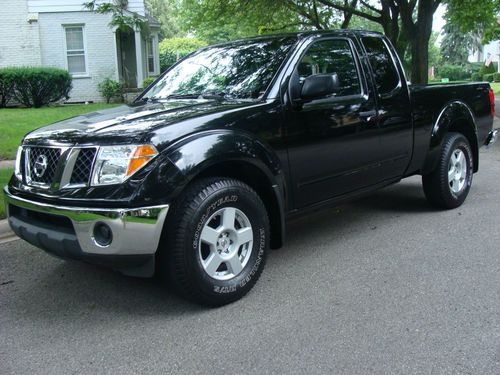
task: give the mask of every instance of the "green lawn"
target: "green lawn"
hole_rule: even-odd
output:
[[[8,182],[13,172],[14,171],[10,168],[6,168],[8,169],[0,169],[0,219],[4,219],[5,217],[5,210],[4,199],[3,188]]]
[[[91,104],[87,105],[69,105],[53,107],[36,108],[10,108],[0,109],[0,160],[5,159],[15,159],[17,148],[23,136],[30,131],[48,124],[82,114],[110,107],[116,106],[116,104]]]
[[[490,85],[494,92],[496,96],[499,96],[500,94],[500,82],[492,82],[494,83],[490,83]]]

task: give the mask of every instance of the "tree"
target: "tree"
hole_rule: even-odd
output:
[[[476,37],[471,33],[462,33],[459,28],[451,23],[447,23],[443,29],[444,35],[441,44],[441,51],[444,63],[459,65],[466,63],[470,52],[475,47],[476,41]]]
[[[109,24],[110,27],[122,31],[127,31],[128,29],[139,30],[145,35],[149,34],[149,24],[135,13],[128,13],[126,12],[128,5],[128,0],[116,0],[109,2],[102,2],[98,0],[93,0],[82,4],[84,8],[96,13],[105,14],[111,14],[111,20]]]
[[[462,33],[475,32],[479,31],[484,44],[492,40],[500,39],[500,26],[499,22],[500,6],[500,0],[446,0],[447,8],[446,17],[447,21],[459,29]]]
[[[258,22],[263,22],[264,26],[259,26],[259,31],[270,31],[296,29],[294,30],[348,28],[353,20],[362,19],[371,23],[372,27],[378,25],[395,46],[400,56],[405,56],[406,51],[410,48],[412,58],[411,71],[412,81],[418,83],[427,81],[428,46],[432,30],[432,22],[433,14],[442,0],[381,0],[377,2],[371,2],[363,0],[276,0],[272,2],[261,0],[188,0],[183,1],[195,16],[191,18],[191,28],[197,29],[201,24],[205,24],[211,20],[221,23],[222,19],[231,18],[241,20],[247,18],[246,24],[255,27]],[[237,18],[238,13],[247,17]]]
[[[166,38],[161,41],[159,45],[160,62],[161,70],[162,71],[166,70],[178,60],[186,56],[190,53],[207,45],[207,43],[201,40],[193,38]]]
[[[182,37],[186,34],[182,26],[182,23],[179,15],[181,11],[181,5],[180,0],[145,0],[146,8],[150,15],[159,21],[161,25],[160,39],[166,38]]]
[[[487,35],[495,35],[498,28],[495,17],[499,12],[499,0],[413,0],[248,0],[183,0],[183,7],[188,23],[188,30],[211,43],[210,37],[217,34],[220,39],[260,34],[268,32],[317,29],[348,28],[355,23],[359,24],[361,20],[372,29],[378,28],[390,39],[400,56],[410,56],[410,75],[413,83],[426,83],[428,79],[429,45],[432,33],[433,15],[441,3],[448,5],[447,17],[453,22],[464,24],[466,29],[480,28],[485,25]],[[224,31],[218,35],[214,30]]]

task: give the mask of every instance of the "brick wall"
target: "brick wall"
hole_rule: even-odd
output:
[[[28,23],[28,18],[30,15],[27,8],[26,0],[0,0],[0,67],[13,66],[36,66],[41,64],[39,36],[39,26],[37,22]],[[30,16],[36,17],[36,14]]]
[[[70,94],[70,101],[102,101],[97,89],[97,84],[107,77],[118,80],[116,64],[116,51],[115,34],[109,27],[110,16],[86,12],[65,12],[63,13],[39,13],[39,23],[41,52],[41,61],[43,66],[52,66],[67,69],[67,62],[65,53],[64,30],[63,25],[79,24],[84,26],[87,67],[87,75],[73,78],[73,88]]]

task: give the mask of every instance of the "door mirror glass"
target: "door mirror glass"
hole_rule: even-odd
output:
[[[337,74],[333,73],[334,74],[320,74],[312,75],[306,78],[303,83],[301,91],[301,99],[306,100],[311,100],[317,98],[325,97],[337,93],[339,89],[339,80]]]

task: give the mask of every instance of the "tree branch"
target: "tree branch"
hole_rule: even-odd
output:
[[[340,11],[347,12],[351,13],[358,16],[380,24],[382,22],[381,17],[374,16],[368,13],[363,12],[349,6],[344,6],[340,4],[338,4],[328,0],[317,0],[324,5]]]
[[[360,3],[365,7],[379,14],[382,14],[382,10],[376,8],[365,1],[363,0],[361,0]]]

